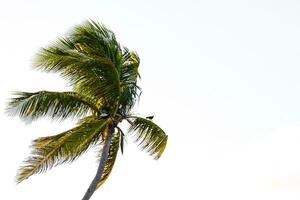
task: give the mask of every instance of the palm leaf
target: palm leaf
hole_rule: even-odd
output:
[[[119,69],[117,64],[122,61],[122,52],[121,48],[119,44],[116,40],[114,33],[108,29],[104,25],[91,21],[86,21],[86,22],[73,28],[65,37],[60,38],[47,48],[43,48],[38,54],[35,60],[36,62],[36,67],[48,71],[52,71],[56,72],[67,65],[71,65],[74,61],[78,61],[78,57],[82,59],[86,56],[88,57],[97,58],[105,64],[114,64],[117,69]]]
[[[119,99],[120,93],[120,84],[118,76],[119,76],[114,67],[107,66],[107,68],[98,68],[96,60],[86,64],[86,66],[92,68],[92,72],[87,71],[87,73],[83,75],[77,77],[77,72],[75,70],[70,77],[76,77],[71,81],[74,86],[74,90],[79,93],[86,95],[94,99],[99,99],[104,98],[106,102],[107,102],[111,105]]]
[[[37,55],[37,59],[35,63],[35,68],[42,69],[48,72],[57,72],[61,74],[61,76],[69,82],[72,87],[74,85],[75,91],[87,96],[97,99],[104,97],[108,99],[114,99],[118,97],[120,92],[120,88],[119,77],[118,73],[112,62],[108,59],[99,57],[86,55],[75,50],[64,50],[57,47],[52,47],[43,50]]]
[[[17,115],[21,118],[28,121],[32,121],[44,116],[48,116],[54,119],[58,119],[62,120],[68,117],[76,117],[76,118],[84,116],[92,111],[98,112],[98,109],[90,102],[83,97],[74,92],[57,92],[41,91],[36,93],[22,92],[15,92],[16,97],[11,99],[7,106],[7,110],[8,114],[13,116]]]
[[[78,126],[74,128],[60,134],[52,136],[39,138],[33,141],[32,148],[31,156],[26,159],[23,166],[21,167],[17,176],[17,182],[19,183],[34,174],[44,172],[54,166],[67,162],[71,162],[75,160],[91,146],[95,144],[100,138],[102,133],[110,121],[109,119],[101,120],[91,116],[81,120]]]
[[[128,118],[132,118],[134,119],[131,123],[129,129],[129,131],[134,132],[135,140],[141,148],[142,149],[147,151],[156,159],[158,159],[162,154],[163,153],[167,143],[167,139],[168,137],[162,129],[151,120],[146,119],[139,117],[132,116]]]
[[[72,30],[70,34],[70,38],[74,43],[79,44],[82,50],[87,53],[107,58],[112,61],[119,72],[120,63],[122,58],[121,47],[117,41],[114,33],[102,24],[90,20],[76,27]]]
[[[60,38],[60,39],[47,48],[42,48],[36,56],[34,60],[34,68],[48,72],[54,72],[54,73],[67,71],[71,71],[72,69],[77,70],[81,73],[88,73],[85,71],[93,71],[85,65],[94,60],[97,61],[100,68],[106,66],[113,66],[112,61],[107,58],[99,56],[87,54],[81,50],[82,46],[81,44],[79,50],[79,44],[72,44],[76,47],[70,48],[64,44],[69,40],[66,38]],[[80,64],[84,64],[81,67]]]
[[[122,57],[121,50],[112,32],[105,28],[105,27],[93,22],[88,22],[74,28],[69,35],[64,38],[61,38],[50,46],[41,50],[37,55],[34,64],[35,68],[43,70],[47,72],[57,72],[61,74],[61,76],[68,80],[75,89],[75,91],[90,97],[97,99],[104,97],[109,101],[111,101],[119,98],[120,93],[119,70]]]
[[[114,135],[111,141],[108,157],[106,161],[102,175],[101,180],[98,184],[97,186],[97,190],[101,185],[103,185],[105,181],[106,181],[110,174],[113,168],[117,155],[119,147],[120,141],[121,133],[118,128],[118,132],[114,134]]]
[[[120,99],[121,109],[123,109],[123,113],[127,113],[134,105],[136,100],[140,95],[140,89],[137,85],[137,79],[139,76],[138,69],[140,61],[138,56],[135,52],[131,52],[126,48],[124,48],[121,70],[120,76],[121,88],[121,95]]]

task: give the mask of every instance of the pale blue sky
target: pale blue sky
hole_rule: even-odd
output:
[[[177,198],[215,200],[220,199],[295,200],[300,198],[300,163],[298,155],[300,151],[300,78],[300,55],[300,2],[291,0],[279,1],[256,0],[248,1],[221,0],[201,1],[113,1],[44,1],[27,1],[1,1],[0,16],[0,49],[2,70],[0,86],[2,94],[0,108],[4,110],[4,104],[11,91],[63,90],[67,89],[64,81],[57,76],[36,72],[30,69],[30,61],[37,50],[65,33],[73,26],[89,18],[103,23],[114,31],[120,43],[139,53],[141,60],[140,72],[143,78],[140,82],[143,92],[140,103],[136,111],[142,115],[154,114],[156,122],[164,128],[169,136],[169,143],[164,156],[157,162],[138,150],[129,138],[125,156],[120,155],[111,177],[93,198],[130,199]],[[27,126],[16,118],[8,118],[2,113],[0,118],[4,125],[2,133],[6,143],[0,146],[3,161],[0,184],[5,190],[3,195],[8,199],[40,199],[42,194],[44,199],[80,199],[96,170],[95,156],[93,151],[72,165],[61,166],[42,175],[37,175],[17,186],[13,182],[13,178],[24,157],[28,156],[30,141],[36,137],[58,133],[73,125],[74,121],[58,124],[43,120]]]

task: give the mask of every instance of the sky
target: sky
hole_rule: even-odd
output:
[[[56,167],[43,174],[36,175],[18,185],[15,182],[15,175],[22,162],[30,153],[30,142],[35,138],[59,133],[73,126],[77,122],[71,119],[61,123],[50,121],[46,118],[27,125],[18,118],[10,118],[4,112],[6,103],[13,91],[37,91],[41,90],[60,91],[68,90],[66,82],[56,75],[38,72],[31,69],[31,62],[34,55],[38,50],[63,35],[74,26],[88,19],[99,21],[115,32],[119,42],[130,49],[137,51],[141,59],[140,72],[142,78],[138,84],[144,89],[139,103],[135,108],[135,112],[143,116],[154,115],[154,121],[160,125],[169,136],[168,145],[161,159],[156,161],[140,150],[129,135],[124,154],[119,154],[111,176],[103,186],[95,192],[92,199],[166,199],[241,200],[295,200],[300,198],[300,160],[298,155],[300,151],[300,78],[300,56],[300,2],[295,0],[231,0],[225,1],[217,0],[153,1],[129,0],[125,1],[67,0],[40,1],[36,0],[18,1],[14,0],[6,1],[1,0],[0,13],[0,53],[1,57],[0,90],[0,118],[2,127],[0,153],[2,160],[0,175],[1,196],[10,199],[50,200],[55,199],[81,199],[96,171],[97,166],[96,157],[97,151],[93,149],[73,163]]]

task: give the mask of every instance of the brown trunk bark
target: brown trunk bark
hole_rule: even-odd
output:
[[[96,188],[102,177],[102,175],[105,165],[109,152],[110,143],[114,133],[114,129],[113,125],[110,125],[109,127],[109,131],[108,136],[105,141],[99,165],[95,176],[85,194],[82,200],[89,200],[91,196],[92,196],[96,189]]]

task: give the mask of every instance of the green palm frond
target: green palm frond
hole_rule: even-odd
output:
[[[115,64],[111,60],[105,57],[94,55],[87,54],[81,50],[83,46],[78,44],[74,44],[67,38],[60,38],[50,46],[46,48],[42,48],[37,54],[34,60],[34,68],[48,72],[53,72],[55,73],[74,69],[75,70],[82,70],[78,72],[84,73],[84,70],[91,71],[90,69],[84,65],[92,61],[97,61],[100,68],[106,66],[112,66]],[[74,47],[69,48],[72,44]],[[81,66],[80,64],[85,64]]]
[[[93,63],[91,63],[91,68],[94,68],[93,69],[92,73],[88,73],[79,77],[76,77],[76,78],[72,84],[73,86],[74,84],[74,90],[79,93],[93,98],[94,99],[99,99],[104,98],[107,103],[112,106],[115,101],[116,103],[116,99],[119,99],[120,93],[120,84],[118,76],[118,74],[115,69],[112,68],[114,67],[109,67],[104,70],[101,68],[97,68],[97,64],[96,63],[93,67]],[[74,76],[72,75],[73,78],[77,72],[74,72]]]
[[[65,37],[60,38],[47,48],[43,48],[38,55],[35,60],[35,66],[44,70],[57,72],[62,68],[73,63],[74,61],[78,61],[77,57],[81,58],[88,57],[92,58],[96,58],[103,62],[103,64],[114,64],[117,69],[119,69],[118,65],[122,60],[122,51],[120,46],[115,37],[114,33],[108,29],[103,25],[93,21],[86,21],[86,22],[73,28]]]
[[[81,45],[81,49],[85,52],[107,58],[113,62],[118,70],[119,72],[120,63],[122,58],[121,47],[117,41],[114,33],[103,25],[94,21],[90,20],[80,25],[75,27],[71,32],[70,37],[73,42]]]
[[[105,164],[103,173],[102,174],[101,181],[98,183],[97,188],[97,189],[102,185],[103,185],[105,181],[106,181],[110,174],[114,165],[117,155],[119,147],[120,141],[121,133],[118,128],[118,132],[114,133],[114,135],[111,141],[110,146],[108,157]]]
[[[98,112],[97,108],[85,98],[81,96],[74,92],[57,92],[41,91],[36,93],[22,92],[15,92],[16,97],[11,99],[8,104],[7,109],[8,114],[13,116],[17,115],[21,118],[28,121],[32,121],[44,116],[48,116],[54,119],[60,119],[62,120],[68,117],[81,117],[87,115],[90,111]]]
[[[153,155],[155,159],[158,159],[162,154],[166,146],[168,137],[165,133],[160,127],[150,120],[144,118],[132,116],[128,118],[132,118],[134,119],[131,124],[129,131],[136,133],[134,135],[136,140],[139,144],[137,145],[140,146],[144,151],[144,149],[150,153],[150,155]]]
[[[94,22],[87,22],[84,24],[76,27],[64,38],[60,39],[48,47],[41,50],[37,55],[34,64],[35,68],[43,70],[47,72],[56,72],[60,73],[62,77],[68,80],[72,86],[74,86],[76,92],[98,99],[104,96],[109,102],[119,98],[120,92],[119,70],[122,57],[122,52],[112,32],[105,28],[105,27]]]
[[[33,141],[32,148],[31,156],[26,159],[23,166],[21,167],[17,176],[17,182],[19,183],[28,178],[32,175],[38,173],[44,172],[54,166],[67,162],[71,162],[75,160],[91,146],[95,144],[101,138],[101,134],[104,130],[110,121],[110,119],[101,120],[91,116],[81,120],[78,126],[74,128],[60,134],[52,136],[39,138]]]
[[[123,57],[120,76],[121,86],[121,92],[120,103],[122,107],[124,113],[127,113],[134,105],[136,100],[139,96],[141,91],[139,87],[137,85],[137,79],[139,76],[138,69],[140,61],[138,56],[135,52],[131,52],[126,48],[124,48]]]
[[[63,78],[67,80],[75,89],[75,91],[80,93],[84,95],[92,97],[96,99],[98,98],[105,97],[109,99],[113,99],[118,97],[120,92],[120,88],[119,77],[118,73],[113,63],[108,60],[104,58],[98,57],[93,57],[80,53],[75,50],[66,51],[59,49],[55,47],[51,47],[51,48],[43,50],[37,56],[37,60],[35,66],[46,71],[59,72]]]

